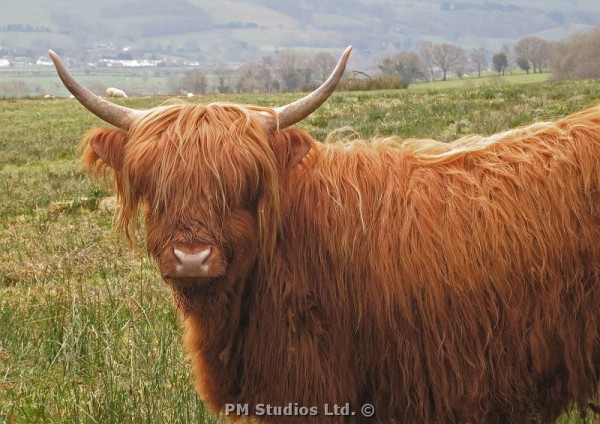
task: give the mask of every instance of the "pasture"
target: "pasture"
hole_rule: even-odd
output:
[[[77,146],[84,132],[103,123],[70,99],[44,100],[0,100],[0,238],[3,247],[0,251],[0,423],[70,422],[221,422],[207,414],[193,389],[189,365],[183,353],[180,332],[168,289],[164,286],[145,254],[143,239],[132,249],[112,228],[111,186],[94,182],[79,169]],[[335,130],[350,137],[399,134],[403,137],[437,138],[446,142],[469,133],[489,134],[532,122],[553,119],[600,102],[600,80],[525,84],[489,84],[478,87],[367,92],[337,93],[300,126],[320,139]],[[196,97],[193,101],[229,101],[270,106],[285,104],[299,95],[214,96]],[[167,98],[133,98],[118,101],[130,107],[143,108],[162,104]],[[561,423],[581,423],[577,417],[564,416]]]

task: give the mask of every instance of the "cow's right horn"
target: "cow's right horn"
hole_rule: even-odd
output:
[[[94,94],[78,82],[74,78],[66,68],[58,56],[54,51],[49,50],[49,54],[55,65],[59,76],[67,89],[82,105],[95,115],[104,121],[124,130],[128,130],[135,119],[145,112],[132,109],[112,103]]]

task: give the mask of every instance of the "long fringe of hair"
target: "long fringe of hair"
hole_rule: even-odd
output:
[[[265,129],[259,120],[251,118],[258,112],[275,117],[272,109],[239,106],[234,104],[218,103],[199,105],[178,102],[154,109],[134,124],[128,134],[118,130],[99,129],[89,132],[81,143],[84,148],[82,164],[96,175],[107,167],[90,147],[90,141],[96,137],[110,137],[124,145],[124,170],[115,170],[115,181],[121,206],[117,221],[118,225],[131,239],[138,229],[138,212],[143,207],[145,213],[160,215],[166,227],[171,226],[192,208],[202,211],[207,221],[223,221],[235,208],[245,206],[244,202],[258,198],[258,219],[260,228],[269,228],[280,221],[279,178],[281,171],[275,156],[269,145]],[[270,257],[275,247],[276,232],[263,231],[260,245],[265,252],[260,257]]]

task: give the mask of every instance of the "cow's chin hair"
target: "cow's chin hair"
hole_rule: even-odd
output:
[[[217,277],[208,277],[164,278],[164,280],[171,290],[175,306],[177,310],[185,315],[197,307],[215,302],[227,292],[227,282],[228,280],[226,276],[221,276]]]
[[[226,274],[221,276],[211,277],[187,277],[179,278],[163,277],[163,279],[168,286],[174,291],[179,292],[183,295],[189,296],[204,295],[210,295],[222,289],[224,284],[227,280]]]

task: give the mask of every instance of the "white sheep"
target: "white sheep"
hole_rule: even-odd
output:
[[[109,87],[111,88],[107,88],[106,93],[107,97],[127,98],[128,97],[124,91],[113,87]]]

